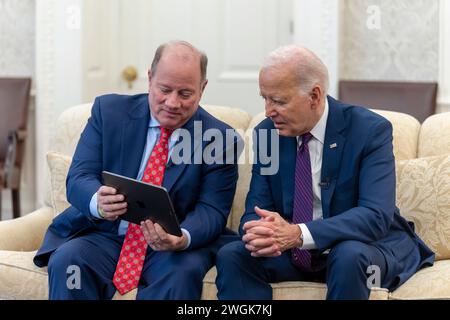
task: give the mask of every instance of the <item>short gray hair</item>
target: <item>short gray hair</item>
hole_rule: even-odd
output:
[[[329,88],[329,79],[328,70],[324,63],[320,59],[320,58],[307,48],[295,45],[287,45],[279,48],[271,52],[265,60],[262,67],[263,69],[281,65],[284,64],[293,64],[295,67],[296,76],[300,90],[304,93],[310,92],[315,85],[321,86],[324,91],[325,97]]]
[[[151,66],[151,70],[152,74],[156,74],[158,64],[166,48],[172,46],[181,45],[185,46],[189,48],[193,51],[199,54],[200,58],[200,63],[201,79],[202,81],[206,80],[207,70],[208,59],[206,54],[202,51],[194,47],[193,45],[186,41],[179,40],[175,40],[160,45],[157,49],[154,56]]]

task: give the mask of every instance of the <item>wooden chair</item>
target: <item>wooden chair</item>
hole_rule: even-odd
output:
[[[363,106],[369,108],[395,111],[409,114],[413,116],[421,122],[436,112],[437,83],[433,82],[393,82],[371,81],[353,81],[341,80],[339,83],[339,100],[346,103]]]
[[[29,101],[31,82],[31,78],[0,78],[0,220],[2,211],[1,200],[1,191],[4,189],[11,189],[13,205],[13,217],[16,218],[20,216],[20,192],[21,170],[23,162],[26,136],[28,110],[29,108]]]

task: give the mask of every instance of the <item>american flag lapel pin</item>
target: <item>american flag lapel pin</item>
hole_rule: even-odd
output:
[[[337,147],[337,143],[332,143],[334,144],[330,144],[330,149],[336,148]]]

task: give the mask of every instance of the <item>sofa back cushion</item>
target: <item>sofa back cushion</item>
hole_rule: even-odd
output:
[[[66,179],[67,175],[71,162],[72,158],[71,157],[58,152],[48,152],[47,155],[47,162],[50,172],[51,196],[51,203],[54,213],[55,217],[71,205],[67,202],[66,194]]]
[[[394,155],[396,160],[413,159],[417,157],[417,148],[420,129],[420,124],[418,120],[411,116],[403,113],[381,110],[372,109],[372,111],[382,116],[391,122],[393,129],[393,139]]]
[[[436,254],[436,260],[450,259],[450,154],[445,155],[407,160],[400,161],[396,163],[397,185],[397,205],[400,209],[401,215],[415,223],[416,231],[421,238]]]
[[[446,112],[431,116],[425,120],[421,127],[419,138],[418,147],[418,157],[424,157],[441,155],[446,154],[450,154],[450,112]]]

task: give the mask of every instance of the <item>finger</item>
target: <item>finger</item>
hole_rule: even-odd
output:
[[[281,253],[277,245],[272,245],[272,246],[260,249],[255,252],[258,256],[276,256],[281,255]]]
[[[246,230],[246,234],[251,234],[255,235],[259,237],[270,237],[274,235],[274,230],[271,228],[263,226],[254,226],[256,227],[252,227]]]
[[[153,222],[150,220],[146,220],[145,223],[148,229],[151,242],[159,241],[159,237],[155,230],[155,228]]]
[[[124,195],[120,194],[115,194],[117,195],[109,195],[103,196],[101,200],[105,202],[104,203],[108,204],[119,203],[124,202],[125,198]]]
[[[247,232],[242,238],[243,241],[246,242],[246,243],[259,237],[258,235],[251,233]]]
[[[105,217],[105,219],[112,219],[116,220],[119,216],[124,214],[127,210],[127,208],[125,208],[123,209],[111,212],[106,212],[104,211],[103,213]]]
[[[170,239],[170,235],[157,223],[154,224],[155,231],[159,238],[161,242],[167,242],[167,241],[171,242]]]
[[[98,195],[103,196],[110,195],[114,195],[118,192],[117,191],[115,188],[107,186],[101,186],[98,191]]]
[[[275,217],[276,216],[272,215],[264,218],[261,219],[264,221],[269,222],[273,222],[275,221]]]
[[[143,220],[140,225],[142,233],[143,233],[144,237],[144,238],[149,245],[152,243],[152,240],[151,240],[149,231],[147,226],[145,222]]]
[[[271,229],[274,227],[272,222],[267,222],[262,219],[258,220],[254,220],[246,222],[243,227],[244,230],[247,231],[255,227],[263,227]]]
[[[127,208],[127,202],[119,202],[121,203],[109,204],[103,204],[101,207],[104,212],[107,212],[112,213],[116,211],[122,210],[126,208]]]
[[[260,250],[269,247],[271,247],[274,243],[274,239],[270,238],[260,238],[252,240],[247,244],[259,249],[257,250]]]
[[[262,238],[269,238],[273,236],[263,236],[255,233],[249,232],[247,232],[242,238],[243,241],[245,242],[249,242],[255,239]]]
[[[257,250],[256,248],[248,244],[246,244],[245,247],[248,251],[252,252],[256,252]]]
[[[271,215],[276,214],[276,212],[269,211],[267,210],[261,209],[257,206],[254,207],[255,213],[256,213],[261,217],[263,218],[273,216]]]

